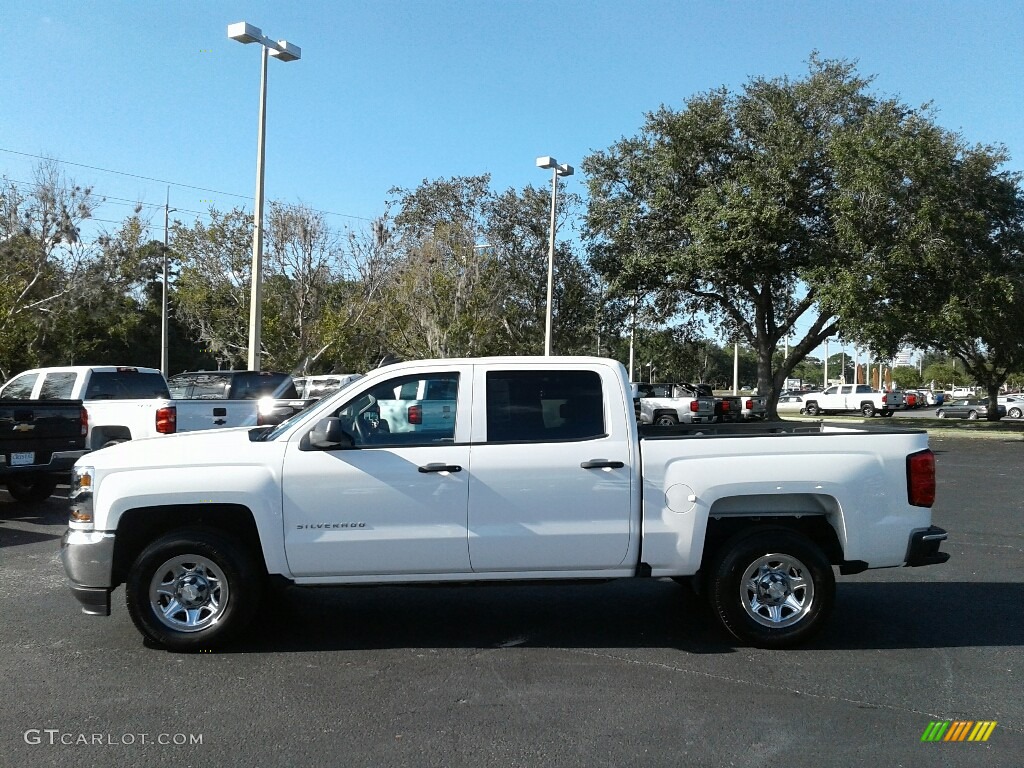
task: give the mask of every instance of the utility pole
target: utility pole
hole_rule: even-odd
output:
[[[168,243],[169,213],[177,210],[169,208],[169,185],[166,192],[165,208],[164,237],[162,256],[162,292],[161,315],[161,370],[165,378],[169,376],[168,326]]]

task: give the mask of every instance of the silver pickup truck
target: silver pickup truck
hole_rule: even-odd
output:
[[[267,371],[244,371],[226,370],[185,372],[169,377],[168,388],[177,410],[177,431],[184,432],[229,427],[275,425],[308,406],[318,398],[300,398],[290,374]]]

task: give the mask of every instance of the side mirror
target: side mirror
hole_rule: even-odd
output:
[[[354,448],[354,438],[343,429],[341,419],[334,417],[329,417],[319,420],[307,436],[307,441],[310,449],[349,449]]]

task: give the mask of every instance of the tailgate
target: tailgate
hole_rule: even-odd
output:
[[[7,467],[49,465],[53,452],[83,450],[85,446],[85,437],[83,433],[82,402],[75,400],[0,400],[0,455]]]
[[[172,403],[177,409],[177,432],[184,432],[224,428],[256,426],[258,421],[258,400],[229,400],[207,399],[181,400],[173,399]]]

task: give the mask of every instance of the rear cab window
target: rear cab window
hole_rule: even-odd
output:
[[[158,373],[133,370],[120,370],[116,371],[92,371],[83,400],[138,400],[170,397],[167,384],[162,375]]]

